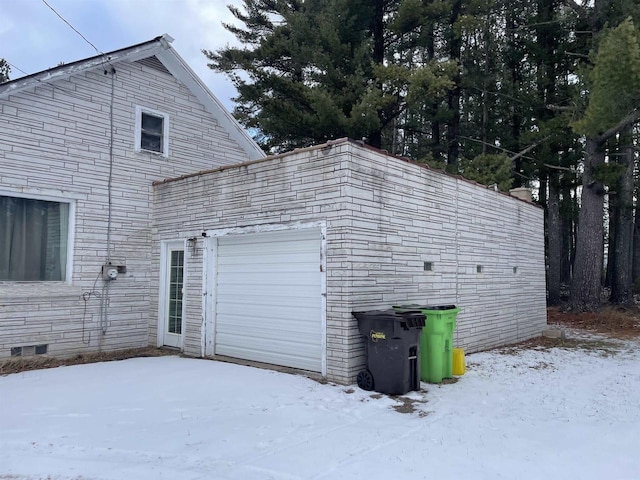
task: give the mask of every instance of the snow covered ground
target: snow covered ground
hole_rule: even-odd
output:
[[[424,389],[399,400],[350,387],[320,384],[303,377],[212,361],[171,357],[144,358],[27,372],[0,377],[0,479],[88,480],[93,479],[218,479],[223,480],[366,479],[639,479],[640,473],[640,349],[638,343],[626,342],[611,350],[583,349],[520,350],[516,353],[489,352],[467,356],[469,371],[457,383],[439,386],[423,384]]]

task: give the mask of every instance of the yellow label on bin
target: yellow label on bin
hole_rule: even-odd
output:
[[[378,332],[371,330],[370,333],[371,340],[374,342],[376,342],[379,340],[386,340],[386,336],[384,332]]]

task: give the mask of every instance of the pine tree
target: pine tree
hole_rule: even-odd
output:
[[[5,83],[3,82],[9,81],[10,70],[10,66],[9,65],[4,59],[0,58],[0,83]]]
[[[407,99],[427,95],[444,95],[454,71],[446,62],[421,62],[413,68],[404,62],[395,62],[401,37],[389,27],[396,19],[401,0],[308,0],[302,1],[244,0],[242,9],[230,7],[234,16],[244,27],[226,25],[227,29],[236,35],[243,47],[225,47],[216,51],[203,51],[210,61],[210,67],[229,76],[238,90],[236,116],[246,127],[258,132],[258,140],[266,150],[283,151],[344,136],[366,140],[374,146],[392,149],[395,143],[398,118],[407,111]]]
[[[594,67],[590,74],[588,105],[583,118],[574,123],[574,130],[586,136],[586,145],[580,215],[571,296],[571,307],[576,310],[591,310],[599,307],[600,299],[604,236],[603,219],[604,197],[607,185],[615,185],[621,175],[629,170],[623,161],[622,168],[614,162],[605,163],[606,150],[608,142],[640,119],[640,40],[638,32],[630,18],[617,27],[603,33],[594,61]],[[620,298],[613,298],[617,301],[626,301],[630,293],[630,273],[627,280],[625,273],[618,286]],[[633,189],[624,185],[622,193],[624,197],[618,201],[628,209]],[[620,252],[630,251],[630,234],[626,246],[618,246]],[[632,264],[627,257],[625,266]],[[624,256],[619,260],[624,262]]]

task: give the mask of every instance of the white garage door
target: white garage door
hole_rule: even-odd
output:
[[[321,372],[323,355],[322,328],[321,246],[321,233],[318,228],[220,237],[218,241],[215,354]]]

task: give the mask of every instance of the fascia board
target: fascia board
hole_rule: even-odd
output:
[[[44,71],[26,78],[13,81],[4,85],[0,84],[0,99],[4,99],[11,95],[36,86],[41,83],[47,83],[59,80],[64,80],[72,76],[91,69],[105,68],[118,62],[131,62],[157,54],[159,51],[164,49],[159,40],[155,42],[130,49],[98,57],[93,57],[85,61],[75,62],[64,67]]]

